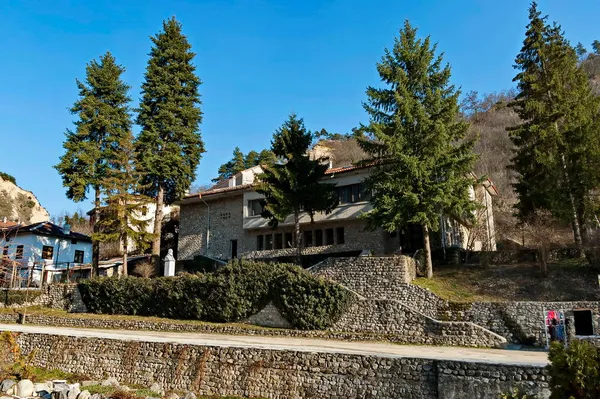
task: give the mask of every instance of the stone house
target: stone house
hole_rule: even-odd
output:
[[[262,170],[257,166],[243,171],[203,192],[188,195],[178,202],[181,217],[178,244],[179,260],[190,260],[199,255],[220,259],[283,257],[293,255],[293,216],[287,217],[275,230],[268,226],[268,220],[260,216],[262,208],[261,201],[264,197],[255,191],[253,186],[256,177]],[[331,254],[354,256],[367,252],[376,255],[399,253],[411,254],[423,247],[421,226],[408,226],[400,231],[389,233],[379,229],[372,231],[365,229],[367,223],[358,217],[372,209],[370,201],[371,196],[363,182],[371,169],[367,167],[347,166],[330,168],[326,172],[326,182],[335,184],[340,200],[338,205],[330,214],[316,213],[313,224],[307,214],[301,215],[301,230],[304,255]],[[438,244],[445,247],[454,247],[495,250],[495,239],[491,196],[497,193],[492,183],[488,181],[472,187],[471,194],[474,199],[481,203],[485,218],[478,223],[476,228],[465,226],[447,217],[443,217],[442,228],[437,240]]]

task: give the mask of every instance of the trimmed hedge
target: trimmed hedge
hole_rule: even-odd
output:
[[[89,312],[107,314],[137,315],[199,320],[214,322],[238,322],[246,319],[260,310],[271,300],[278,307],[286,319],[298,329],[326,329],[338,320],[351,301],[352,294],[341,286],[312,275],[296,265],[244,261],[231,263],[212,273],[186,274],[175,277],[161,277],[153,279],[134,277],[118,278],[114,277],[83,280],[79,285],[80,292]]]

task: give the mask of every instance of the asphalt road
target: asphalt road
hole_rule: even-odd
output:
[[[176,343],[193,345],[266,349],[275,350],[290,350],[306,352],[336,353],[368,355],[397,358],[403,357],[491,363],[513,365],[527,365],[544,366],[548,364],[547,353],[542,351],[530,351],[429,346],[398,345],[380,342],[356,342],[305,338],[233,335],[186,333],[118,330],[82,329],[61,327],[9,324],[0,324],[0,331],[6,331],[61,335],[81,337],[92,337],[121,340]]]

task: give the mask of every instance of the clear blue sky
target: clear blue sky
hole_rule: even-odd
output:
[[[66,199],[60,177],[52,167],[62,153],[63,132],[74,120],[67,110],[77,97],[75,78],[83,79],[86,63],[109,50],[127,70],[124,77],[132,87],[131,95],[136,106],[150,45],[149,37],[160,30],[162,20],[174,15],[182,24],[195,52],[197,71],[204,83],[201,87],[204,117],[201,128],[207,151],[198,169],[197,184],[208,183],[221,163],[229,159],[236,144],[245,152],[268,147],[273,132],[292,111],[303,117],[308,128],[344,132],[367,120],[361,106],[366,86],[379,83],[375,65],[407,17],[422,35],[430,35],[453,68],[453,81],[465,91],[476,90],[483,93],[512,88],[513,60],[521,46],[527,21],[528,2],[524,0],[489,1],[485,0],[387,1],[383,0],[297,1],[162,1],[140,0],[22,1],[2,0],[0,4],[0,170],[12,174],[23,188],[33,191],[44,206],[54,215],[79,208],[89,210],[89,203],[76,204]],[[580,41],[589,46],[594,39],[600,39],[597,29],[600,4],[599,0],[540,0],[540,9],[561,23],[572,43]]]

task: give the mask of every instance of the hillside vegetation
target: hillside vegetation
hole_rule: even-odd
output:
[[[544,277],[536,264],[499,265],[486,267],[476,266],[437,266],[435,275],[432,279],[418,278],[414,283],[433,292],[444,299],[457,302],[490,301],[574,301],[585,300],[596,301],[600,300],[600,291],[597,272],[593,271],[583,260],[572,260],[549,264],[548,277]]]

